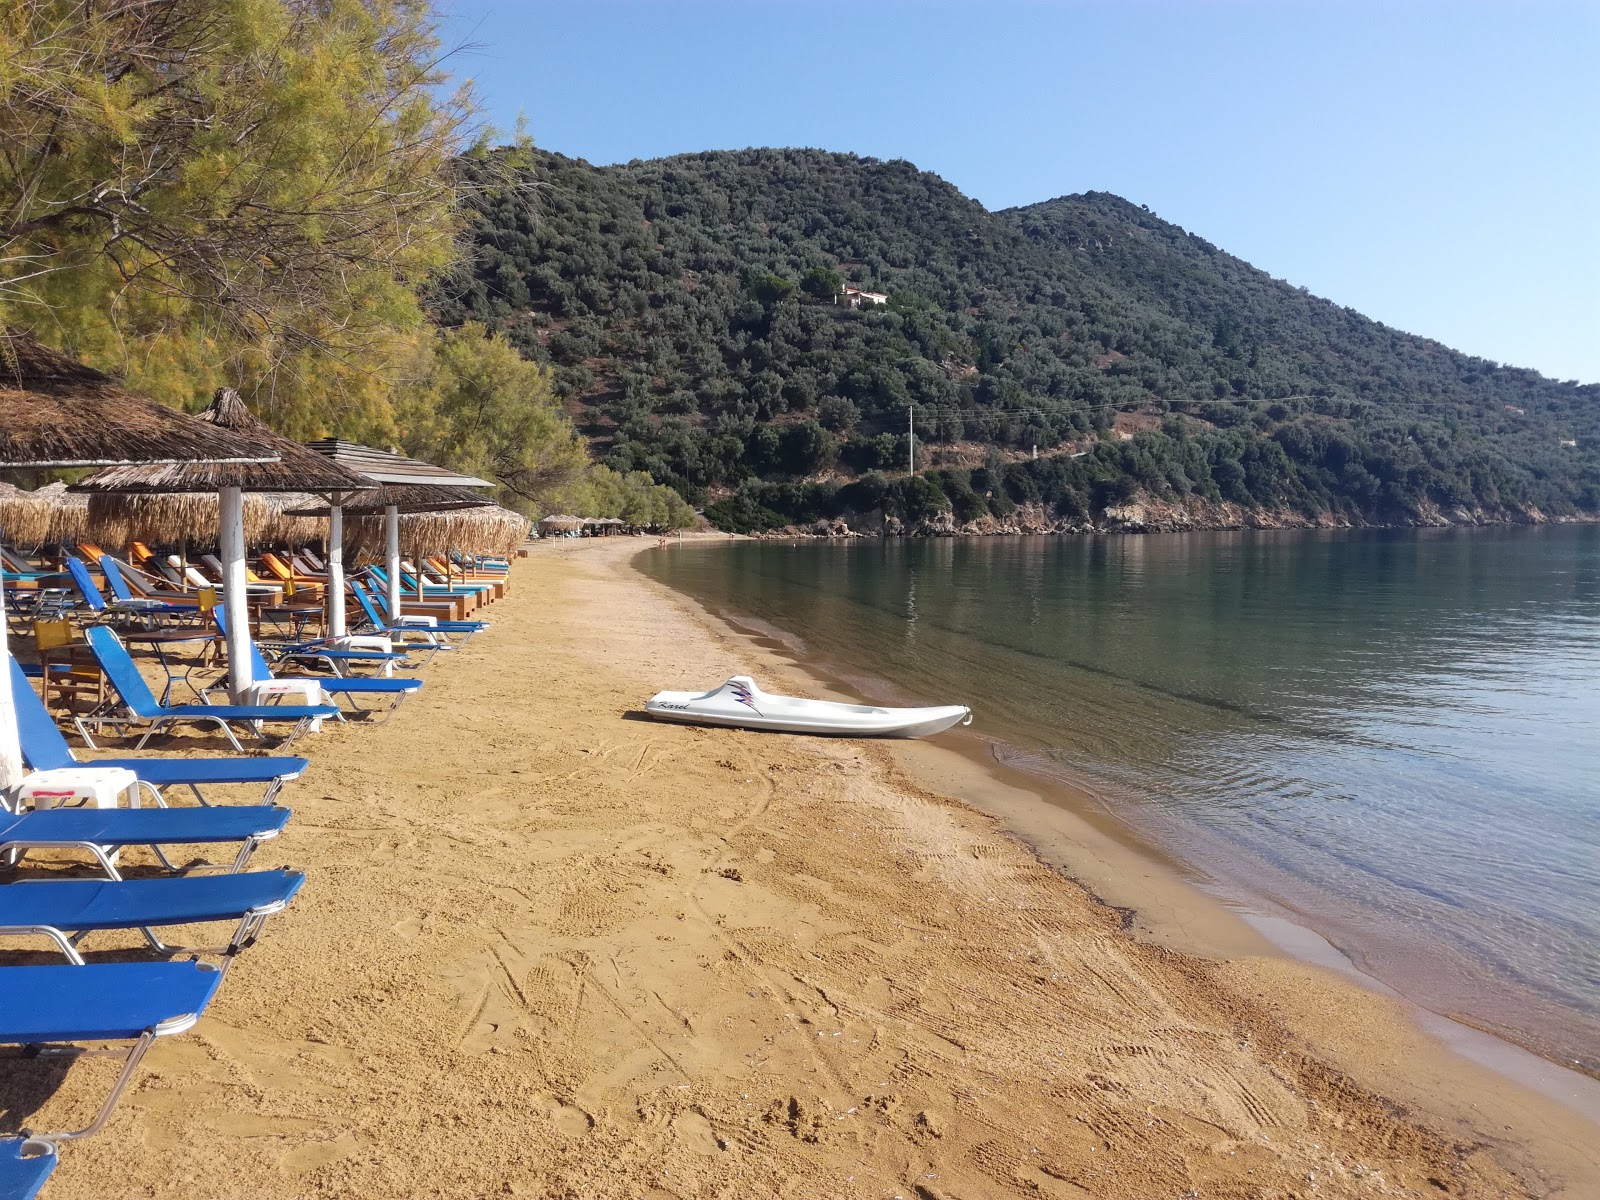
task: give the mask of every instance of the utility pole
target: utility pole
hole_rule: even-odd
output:
[[[915,441],[914,418],[914,407],[908,404],[908,474],[915,475]]]

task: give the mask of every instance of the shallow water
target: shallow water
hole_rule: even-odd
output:
[[[647,570],[729,616],[757,618],[800,640],[805,657],[903,701],[969,703],[1010,762],[1087,781],[1116,807],[1198,868],[1215,891],[1267,911],[1286,909],[1324,934],[1362,966],[1426,1005],[1509,1035],[1559,1060],[1600,1071],[1600,526],[1525,529],[1193,534],[1102,538],[999,538],[677,546],[641,559]]]

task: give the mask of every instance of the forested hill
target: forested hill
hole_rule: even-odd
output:
[[[503,331],[526,356],[554,364],[559,392],[597,453],[620,470],[644,469],[735,528],[879,509],[915,522],[952,506],[958,523],[1006,517],[1018,503],[1079,523],[1133,499],[1235,504],[1309,518],[1328,514],[1358,522],[1600,511],[1600,386],[1562,383],[1455,352],[1290,287],[1119,197],[1096,192],[994,213],[915,166],[807,149],[705,153],[601,168],[541,151],[530,168],[536,201],[512,190],[477,193],[472,264],[445,281],[433,300],[441,322],[480,320]],[[905,479],[907,410],[916,413],[919,479]],[[887,303],[855,309],[837,301],[843,286],[887,295]]]

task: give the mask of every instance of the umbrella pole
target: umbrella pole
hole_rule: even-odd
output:
[[[387,560],[389,616],[391,621],[398,621],[401,615],[402,595],[402,582],[400,570],[399,527],[398,505],[385,505],[386,555]]]
[[[328,632],[329,639],[340,639],[346,636],[345,590],[343,554],[344,535],[343,530],[342,494],[335,494],[329,512],[329,531],[327,548]]]
[[[9,659],[7,619],[4,604],[3,581],[4,567],[0,565],[0,789],[8,795],[23,781],[24,773],[12,685],[12,674]]]
[[[230,692],[235,703],[242,703],[252,681],[249,648],[250,638],[243,515],[243,493],[239,487],[223,487],[219,493],[220,543],[224,569],[223,585],[223,602],[226,621],[226,644]]]

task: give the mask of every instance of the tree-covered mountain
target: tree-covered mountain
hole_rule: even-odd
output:
[[[1404,521],[1464,509],[1491,517],[1600,511],[1600,385],[1561,383],[1394,330],[1284,283],[1114,195],[1090,193],[994,213],[915,166],[807,149],[704,153],[602,168],[538,151],[522,185],[474,189],[469,223],[474,250],[433,295],[440,322],[482,321],[553,372],[567,409],[609,465],[666,482],[731,526],[751,526],[879,508],[912,520],[950,506],[961,523],[1031,502],[1075,520],[1137,497],[1206,501],[1358,521]],[[920,478],[905,479],[908,411],[916,416]],[[888,295],[887,304],[852,308],[837,295],[845,286]]]

